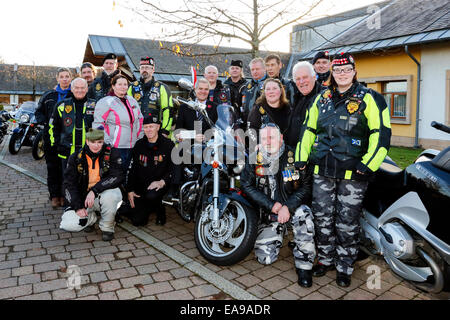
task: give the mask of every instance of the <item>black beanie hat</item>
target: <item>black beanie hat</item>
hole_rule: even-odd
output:
[[[142,57],[140,60],[140,65],[149,65],[153,66],[155,65],[154,60],[152,57],[146,56],[148,57]]]
[[[352,55],[348,53],[342,52],[334,56],[332,63],[332,66],[338,65],[342,65],[351,64],[354,68],[355,66],[355,61]]]
[[[241,68],[243,68],[243,62],[240,60],[232,60],[231,62],[231,66],[237,66]]]
[[[144,114],[143,124],[161,124],[161,121],[160,123],[158,112],[155,110],[154,112],[150,111],[148,113]]]
[[[318,59],[325,59],[329,60],[330,58],[329,52],[327,51],[320,51],[316,53],[316,54],[312,60],[311,64],[315,65],[314,64],[316,63]]]
[[[113,53],[108,53],[104,58],[102,63],[103,65],[105,61],[109,59],[117,59],[117,55],[116,55]]]

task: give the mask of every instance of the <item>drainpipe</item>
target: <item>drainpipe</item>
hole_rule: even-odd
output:
[[[405,45],[405,51],[408,56],[417,64],[417,97],[416,118],[415,139],[414,148],[420,148],[419,141],[419,121],[420,101],[420,89],[421,69],[421,65],[414,56],[410,53],[408,49],[408,45]]]

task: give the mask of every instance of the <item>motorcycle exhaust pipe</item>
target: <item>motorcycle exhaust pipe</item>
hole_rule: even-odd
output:
[[[180,214],[181,218],[187,222],[189,222],[191,221],[191,217],[190,216],[185,214],[183,208],[183,193],[185,188],[193,184],[196,184],[196,181],[190,181],[183,184],[183,185],[180,189],[179,201],[180,205]]]
[[[438,293],[442,291],[444,287],[444,277],[442,272],[439,267],[433,259],[421,248],[417,246],[416,250],[418,255],[428,264],[431,269],[434,276],[434,284],[415,282],[414,281],[414,285],[423,290],[432,293]]]

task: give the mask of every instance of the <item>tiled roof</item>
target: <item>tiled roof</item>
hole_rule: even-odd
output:
[[[57,83],[56,80],[56,74],[59,67],[49,66],[40,66],[18,65],[16,82],[15,80],[14,71],[14,65],[10,64],[0,64],[0,92],[5,93],[15,92],[28,93],[32,93],[34,79],[36,79],[36,87],[35,89],[37,94],[41,94],[46,91],[54,88]],[[75,73],[74,69],[71,73]]]

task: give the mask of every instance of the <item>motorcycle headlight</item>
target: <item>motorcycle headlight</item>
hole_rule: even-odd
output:
[[[25,114],[23,114],[24,115],[21,115],[19,120],[22,124],[23,123],[29,122],[30,118],[29,115]]]
[[[242,172],[245,166],[245,163],[239,163],[233,168],[233,172],[238,175],[239,174]]]

